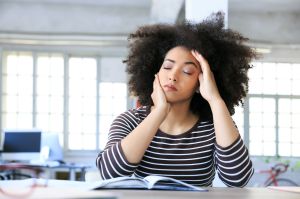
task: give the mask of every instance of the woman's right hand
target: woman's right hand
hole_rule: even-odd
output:
[[[162,87],[161,86],[159,78],[157,74],[156,73],[155,78],[153,84],[153,91],[151,95],[152,100],[154,104],[154,109],[157,109],[155,110],[160,111],[165,114],[165,116],[167,115],[170,109],[170,105],[167,101],[165,94]]]

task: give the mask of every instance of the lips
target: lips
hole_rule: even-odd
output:
[[[177,89],[174,85],[170,84],[166,84],[168,85],[164,85],[164,89],[165,88],[169,91],[177,91]]]

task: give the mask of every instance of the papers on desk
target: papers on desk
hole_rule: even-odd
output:
[[[119,177],[98,182],[94,183],[94,184],[91,189],[142,189],[163,190],[184,191],[207,191],[207,190],[184,182],[173,178],[162,176],[155,175],[151,175],[144,178],[141,178],[133,176],[129,176]]]
[[[281,191],[285,191],[290,192],[299,193],[300,195],[300,187],[292,186],[268,186],[269,189],[277,190]]]

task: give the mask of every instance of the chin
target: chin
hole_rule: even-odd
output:
[[[190,100],[190,98],[186,98],[175,96],[166,96],[167,102],[173,104],[182,102],[180,103],[185,102],[191,101]]]

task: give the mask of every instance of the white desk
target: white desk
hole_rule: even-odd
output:
[[[92,184],[85,182],[73,181],[53,180],[49,180],[48,187],[46,188],[37,188],[29,198],[100,198],[109,198],[132,199],[185,199],[189,198],[194,199],[236,199],[240,198],[245,199],[285,199],[300,199],[300,193],[296,193],[283,191],[274,190],[267,188],[207,188],[210,190],[207,192],[192,192],[170,191],[132,190],[112,190],[90,191],[86,189]],[[0,187],[6,186],[10,186],[16,190],[20,186],[25,186],[28,181],[24,180],[17,180],[13,181],[0,181]],[[3,198],[1,194],[0,198]],[[299,191],[300,187],[297,188]]]

